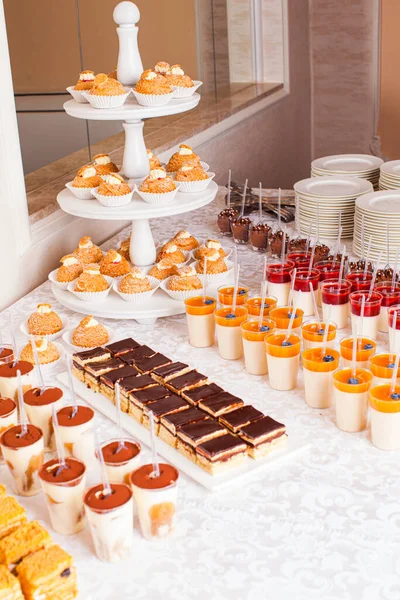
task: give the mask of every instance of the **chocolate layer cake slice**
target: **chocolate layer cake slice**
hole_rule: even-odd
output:
[[[216,394],[199,402],[198,406],[200,408],[216,418],[223,414],[227,413],[243,406],[243,400],[225,391],[218,394]]]
[[[120,383],[121,398],[124,397],[128,403],[129,399],[129,395],[131,392],[138,391],[144,389],[148,387],[156,386],[157,382],[152,379],[149,375],[138,375],[136,376],[128,377],[123,379]]]
[[[139,370],[142,374],[147,374],[151,372],[155,369],[169,364],[172,362],[169,358],[159,353],[158,353],[153,356],[149,358],[140,359],[136,361],[135,365]]]
[[[106,349],[110,351],[113,356],[121,356],[134,349],[141,345],[136,341],[131,338],[126,338],[126,339],[115,342],[106,346]]]
[[[264,456],[278,447],[284,446],[287,441],[286,426],[276,421],[270,417],[266,416],[240,429],[239,435],[248,445],[248,453],[253,458],[258,458]]]
[[[260,419],[264,417],[263,413],[250,405],[246,405],[236,410],[227,413],[223,415],[219,418],[220,423],[228,428],[235,433],[240,429],[251,423]]]
[[[166,384],[167,387],[176,393],[182,394],[186,390],[188,390],[200,386],[204,385],[208,383],[208,377],[202,374],[195,370],[192,370],[180,376],[173,379]]]
[[[204,420],[188,424],[182,426],[177,433],[177,442],[176,447],[182,454],[194,462],[196,461],[195,447],[201,443],[220,436],[226,434],[227,430],[216,421],[209,418]]]
[[[237,437],[228,432],[227,434],[214,439],[209,440],[196,446],[196,453],[198,464],[210,474],[215,474],[223,471],[229,468],[238,466],[245,460],[247,447],[245,443]]]
[[[115,384],[121,382],[121,380],[127,377],[133,377],[139,374],[138,370],[134,367],[125,365],[121,368],[115,369],[105,374],[100,377],[100,392],[106,397],[114,403],[115,403]]]
[[[202,411],[191,406],[191,407],[184,411],[165,415],[166,416],[161,417],[159,433],[160,438],[173,447],[176,447],[176,435],[183,425],[185,425],[208,419],[207,415]]]
[[[130,395],[129,410],[129,414],[133,416],[137,421],[142,422],[143,413],[143,409],[145,405],[170,396],[173,394],[163,386],[156,385],[140,390],[131,392]]]
[[[98,347],[93,349],[86,351],[74,353],[72,359],[72,371],[75,377],[84,383],[85,381],[85,365],[91,362],[102,361],[106,360],[111,357],[110,352],[101,347]]]
[[[154,417],[155,432],[158,436],[159,430],[159,425],[161,417],[171,413],[178,413],[182,411],[186,411],[189,407],[188,403],[180,397],[176,395],[171,395],[171,396],[163,398],[157,401],[151,402],[143,407],[143,412],[142,425],[149,429],[150,427],[150,412],[152,412]]]
[[[192,404],[197,406],[200,401],[213,395],[222,392],[223,390],[222,388],[214,383],[203,385],[197,387],[182,391],[181,393],[182,397]]]
[[[157,368],[152,371],[152,377],[161,384],[164,384],[172,379],[183,375],[192,369],[186,364],[181,362],[173,362],[173,363]]]
[[[140,360],[154,356],[157,352],[146,345],[142,345],[126,353],[121,357],[127,364],[134,365],[138,359]]]
[[[103,361],[96,362],[92,362],[88,363],[85,367],[85,382],[93,391],[98,392],[100,385],[100,377],[106,374],[111,371],[124,367],[126,365],[118,358],[111,357]]]

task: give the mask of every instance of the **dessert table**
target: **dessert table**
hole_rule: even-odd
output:
[[[32,519],[39,519],[49,530],[54,539],[75,557],[81,600],[104,600],[122,598],[175,600],[179,598],[187,600],[256,600],[260,599],[283,600],[394,600],[400,597],[400,481],[399,453],[378,451],[369,441],[369,432],[348,435],[335,427],[333,409],[314,410],[305,405],[302,376],[297,390],[283,392],[271,391],[266,378],[247,375],[242,360],[229,362],[220,358],[216,347],[200,349],[189,346],[184,315],[158,319],[156,324],[148,326],[131,321],[103,320],[104,324],[115,329],[120,338],[131,336],[165,354],[188,363],[209,376],[211,380],[288,426],[310,449],[274,467],[259,471],[245,481],[216,493],[210,493],[186,476],[181,476],[179,511],[176,533],[162,542],[148,542],[135,530],[133,555],[129,561],[115,564],[101,563],[94,554],[88,529],[72,537],[59,536],[51,529],[43,497],[18,498]],[[198,238],[217,237],[216,216],[223,206],[223,193],[220,189],[215,202],[189,215],[156,220],[153,233],[161,239],[174,234],[181,228],[187,229]],[[26,319],[39,302],[51,302],[55,310],[67,316],[74,327],[81,317],[58,304],[51,293],[50,282],[46,282],[14,305],[15,320],[18,324]],[[250,247],[240,246],[238,250],[242,284],[248,285],[255,294],[259,292],[264,255],[253,252]],[[101,440],[112,437],[118,432],[112,422],[97,413],[96,419]],[[44,371],[47,383],[59,385],[55,375],[65,370],[65,362]],[[118,247],[119,241],[130,234],[127,230],[104,244],[103,249]],[[10,318],[10,308],[0,315],[4,341]],[[6,467],[0,467],[1,479],[12,493]],[[27,340],[17,329],[19,346]],[[225,237],[224,246],[233,247],[233,242]],[[98,472],[90,474],[92,479],[100,478]],[[386,341],[381,333],[377,342]],[[145,458],[151,453],[145,447]]]

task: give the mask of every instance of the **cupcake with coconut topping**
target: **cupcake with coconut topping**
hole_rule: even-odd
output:
[[[60,354],[56,344],[50,341],[45,337],[39,337],[35,339],[35,343],[38,355],[38,358],[41,365],[49,364],[55,362],[60,358]],[[36,364],[34,355],[31,343],[29,342],[22,350],[20,356],[20,360],[29,362],[34,365]]]
[[[93,161],[93,165],[96,169],[96,173],[101,176],[106,175],[112,173],[117,173],[119,170],[117,166],[111,160],[108,154],[104,153],[105,154],[98,154],[94,156]]]
[[[73,90],[80,91],[90,91],[93,86],[95,78],[95,73],[90,70],[85,70],[80,73],[77,83],[76,83]]]
[[[104,345],[109,342],[109,335],[105,326],[100,323],[92,316],[85,316],[72,333],[71,341],[76,346],[84,348],[92,348]]]
[[[175,265],[173,261],[169,258],[163,258],[158,262],[149,270],[148,275],[149,277],[153,277],[161,281],[169,277],[174,274],[175,270]]]
[[[181,230],[172,238],[171,242],[175,244],[177,247],[183,251],[190,251],[198,247],[199,243],[195,237],[191,235],[187,230]]]
[[[205,257],[207,258],[206,273],[212,275],[220,274],[226,272],[228,269],[223,257],[222,258],[218,250],[212,248],[204,251],[204,253],[196,264],[196,269],[197,273],[202,274],[204,273],[204,267]]]
[[[133,192],[122,176],[116,173],[111,173],[104,176],[99,188],[94,193],[94,195],[101,204],[105,206],[122,206],[130,203],[132,198]]]
[[[205,244],[200,246],[194,251],[193,255],[195,259],[199,260],[202,256],[206,255],[208,250],[212,249],[217,250],[222,258],[226,258],[226,254],[219,241],[214,239],[208,239]]]
[[[100,184],[102,180],[100,176],[96,172],[94,165],[86,165],[81,167],[74,179],[70,182],[66,183],[66,187],[78,198],[84,200],[88,200],[93,198],[93,195],[96,189]]]
[[[196,164],[200,164],[200,159],[198,155],[194,153],[191,147],[185,144],[180,144],[179,151],[173,154],[170,159],[167,165],[167,171],[171,173],[177,172],[185,163]]]
[[[170,67],[165,75],[168,83],[172,86],[182,87],[186,88],[190,88],[194,87],[194,83],[192,79],[187,75],[185,73],[180,65],[176,64],[171,66]]]
[[[80,239],[78,246],[74,251],[73,254],[83,265],[92,263],[96,263],[101,261],[103,257],[103,253],[99,247],[94,244],[89,236],[85,236]]]
[[[162,106],[167,104],[173,97],[174,92],[164,76],[150,69],[148,69],[142,73],[141,77],[137,83],[133,92],[139,104],[146,106]]]
[[[68,283],[72,281],[78,277],[83,271],[82,265],[76,256],[69,254],[64,256],[59,261],[63,264],[57,269],[56,276],[56,280],[60,283]]]
[[[158,280],[151,280],[137,267],[133,267],[132,271],[119,281],[114,283],[114,289],[125,301],[130,302],[139,303],[143,302],[152,295],[159,285]]]
[[[156,169],[161,168],[161,163],[157,156],[149,149],[147,149],[147,154],[149,161],[150,167],[150,171]]]
[[[162,61],[160,61],[155,65],[154,70],[157,74],[164,76],[166,76],[168,72],[170,69],[170,65],[168,62]]]
[[[202,285],[201,281],[197,275],[195,269],[192,265],[188,265],[178,269],[176,269],[176,275],[173,275],[169,280],[167,286],[169,290],[176,291],[189,291],[202,289]]]
[[[100,265],[96,263],[94,264],[90,264],[85,266],[82,274],[78,278],[75,283],[72,283],[75,292],[101,292],[105,291],[109,288],[109,284],[105,278],[100,272]]]
[[[110,249],[100,263],[100,273],[105,276],[113,278],[117,278],[125,275],[130,272],[131,268],[129,262],[116,251],[116,250]]]
[[[163,246],[159,251],[157,255],[156,262],[158,262],[164,258],[168,258],[172,261],[174,265],[179,265],[184,263],[186,259],[185,255],[182,250],[179,249],[177,245],[173,242],[169,242]]]
[[[138,190],[138,192],[144,201],[154,204],[162,204],[173,200],[178,189],[172,177],[168,176],[164,168],[159,168],[151,170],[149,176],[144,179]]]
[[[27,326],[29,334],[39,336],[51,335],[59,332],[63,327],[63,323],[61,318],[52,308],[51,304],[42,303],[37,305],[36,311],[32,313],[27,322]]]

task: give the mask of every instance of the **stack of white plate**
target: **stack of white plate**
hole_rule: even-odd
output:
[[[381,167],[380,171],[379,190],[385,190],[396,189],[400,188],[400,160],[395,160],[384,163]]]
[[[363,154],[342,154],[340,155],[333,155],[319,158],[313,161],[311,165],[311,176],[314,177],[338,175],[342,175],[362,178],[371,182],[374,188],[378,188],[380,173],[380,168],[383,163],[382,159],[375,156]]]
[[[355,177],[335,176],[322,176],[317,178],[310,178],[297,182],[294,186],[296,197],[298,224],[301,234],[306,235],[311,231],[314,236],[317,232],[317,216],[319,221],[318,233],[321,238],[336,239],[339,231],[339,214],[341,214],[342,238],[353,238],[355,202],[359,196],[373,191],[373,186],[369,181]],[[310,221],[312,225],[310,230]]]
[[[363,255],[362,221],[364,220],[364,256],[369,242],[370,236],[372,236],[372,242],[370,258],[376,260],[382,251],[382,259],[383,263],[389,262],[394,263],[397,249],[400,245],[400,190],[391,190],[389,191],[380,191],[368,194],[358,198],[356,202],[353,252],[358,258]],[[389,244],[386,243],[388,238]],[[389,229],[387,225],[389,222]],[[389,237],[387,234],[389,230]]]

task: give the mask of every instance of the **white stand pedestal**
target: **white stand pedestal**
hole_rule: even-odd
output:
[[[113,13],[113,19],[119,26],[117,30],[119,41],[119,52],[117,68],[117,76],[119,81],[124,85],[131,86],[137,83],[143,71],[143,67],[138,48],[138,29],[136,25],[140,18],[140,13],[138,8],[133,2],[123,1],[116,6]]]
[[[130,257],[132,263],[138,266],[147,266],[153,264],[156,258],[156,249],[149,221],[148,219],[139,219],[132,222],[132,231],[130,245]]]
[[[140,120],[136,121],[124,122],[123,125],[125,132],[125,142],[122,171],[125,176],[130,179],[144,179],[149,173],[149,160],[147,154],[145,143],[143,135],[144,122]]]

